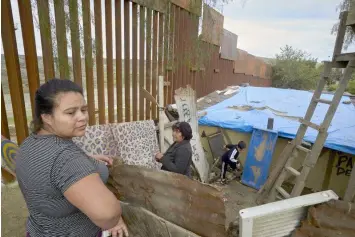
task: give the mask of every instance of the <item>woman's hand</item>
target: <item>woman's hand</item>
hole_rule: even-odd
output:
[[[163,154],[161,153],[157,153],[155,156],[156,161],[159,162],[160,162],[163,157]]]
[[[113,158],[105,155],[91,155],[91,157],[101,162],[104,162],[106,165],[111,166],[113,163]]]
[[[127,237],[129,236],[127,227],[122,218],[123,217],[121,217],[117,225],[111,229],[108,230],[112,237]]]

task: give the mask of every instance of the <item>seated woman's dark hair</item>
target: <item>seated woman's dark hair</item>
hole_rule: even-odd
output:
[[[193,136],[192,133],[192,129],[189,123],[185,122],[178,122],[174,124],[172,128],[173,130],[177,130],[181,132],[181,133],[184,138],[184,140],[191,140]]]
[[[56,96],[60,93],[71,92],[75,92],[79,93],[83,96],[83,91],[81,87],[75,83],[67,79],[60,79],[54,78],[41,85],[37,90],[35,96],[35,112],[33,120],[31,126],[32,132],[37,132],[43,127],[43,123],[41,115],[44,114],[52,114],[53,110],[55,106],[55,102]]]

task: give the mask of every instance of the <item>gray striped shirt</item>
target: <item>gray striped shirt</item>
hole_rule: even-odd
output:
[[[32,134],[21,144],[16,161],[16,173],[19,185],[27,205],[29,212],[29,216],[27,224],[27,230],[31,237],[67,236],[78,237],[80,236],[91,237],[97,236],[100,230],[87,216],[74,206],[64,197],[63,193],[73,184],[83,178],[93,173],[100,173],[101,178],[105,183],[108,178],[108,169],[104,164],[88,157],[80,148],[76,146],[72,140],[60,138],[54,135],[38,135]]]

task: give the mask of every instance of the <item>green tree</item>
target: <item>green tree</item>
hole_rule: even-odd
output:
[[[281,52],[276,55],[276,59],[273,68],[272,82],[274,87],[284,88],[301,89],[306,90],[315,88],[318,79],[320,74],[316,67],[317,63],[317,59],[311,57],[311,55],[304,51],[298,49],[294,49],[292,46],[286,45],[285,47],[281,48]]]

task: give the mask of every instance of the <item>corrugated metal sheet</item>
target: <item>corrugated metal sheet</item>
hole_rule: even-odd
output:
[[[250,208],[244,209],[239,212],[240,219],[240,237],[279,237],[290,236],[295,229],[300,225],[301,221],[306,214],[308,207],[317,204],[327,202],[331,200],[338,199],[338,197],[332,190],[325,191],[288,199]]]
[[[211,237],[209,236],[220,237],[225,236],[225,209],[221,194],[217,189],[212,187],[190,179],[182,175],[169,172],[155,170],[137,166],[123,165],[115,164],[110,171],[110,178],[109,183],[113,188],[112,190],[120,200],[138,206],[142,207],[167,220],[183,228],[202,236]]]
[[[223,29],[223,37],[221,47],[221,58],[224,59],[233,60],[237,60],[237,46],[238,36],[235,34],[225,29]]]

